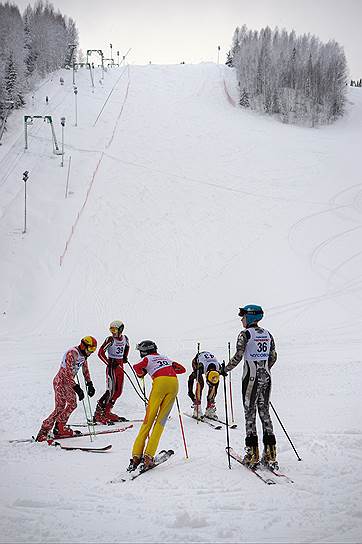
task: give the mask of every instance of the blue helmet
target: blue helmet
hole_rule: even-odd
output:
[[[246,316],[246,324],[249,325],[256,323],[262,319],[264,315],[263,309],[259,306],[257,305],[249,304],[245,306],[240,308],[239,313],[238,315],[242,317]]]

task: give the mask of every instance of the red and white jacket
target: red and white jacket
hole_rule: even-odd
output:
[[[81,367],[82,369],[83,375],[86,382],[92,381],[91,380],[87,362],[87,358],[79,351],[78,347],[72,347],[64,354],[62,360],[61,365],[56,377],[62,380],[68,385],[72,387],[75,385],[74,379]]]
[[[128,358],[129,348],[129,341],[127,335],[122,335],[118,338],[111,336],[107,337],[98,351],[98,355],[101,360],[107,365],[111,364],[113,366],[122,365],[126,362]]]
[[[171,376],[176,377],[177,374],[181,374],[186,372],[186,369],[179,363],[171,360],[167,357],[156,353],[145,356],[138,364],[132,365],[138,377],[143,378],[147,373],[154,379],[160,376]]]

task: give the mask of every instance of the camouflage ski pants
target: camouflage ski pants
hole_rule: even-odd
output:
[[[258,369],[255,378],[254,383],[250,383],[250,378],[248,375],[243,381],[243,400],[246,431],[246,436],[257,435],[256,420],[256,415],[257,409],[261,421],[264,435],[273,435],[273,426],[269,411],[269,401],[271,389],[271,380],[270,376],[265,369]]]

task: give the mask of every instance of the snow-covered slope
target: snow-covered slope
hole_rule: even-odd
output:
[[[52,115],[60,141],[60,116],[66,116],[64,168],[60,156],[53,155],[49,125],[37,119],[29,130],[29,149],[24,151],[23,112],[15,112],[0,149],[0,278],[1,474],[1,542],[360,542],[362,516],[360,504],[361,482],[358,470],[362,446],[360,413],[361,355],[362,186],[360,172],[362,90],[349,88],[347,115],[333,126],[316,129],[289,126],[232,106],[237,94],[233,71],[213,64],[197,65],[124,67],[97,76],[93,93],[87,70],[78,72],[78,124],[75,128],[75,100],[70,72],[62,71],[47,79],[30,100],[25,114]],[[189,366],[198,344],[226,360],[229,340],[233,347],[239,329],[238,307],[249,302],[263,305],[266,313],[263,323],[276,337],[279,360],[273,370],[273,403],[304,461],[298,462],[280,426],[275,422],[281,466],[296,482],[267,487],[238,465],[229,470],[225,453],[225,434],[186,418],[184,423],[190,458],[185,461],[176,407],[159,446],[177,451],[165,465],[129,484],[109,485],[108,481],[126,467],[139,423],[123,434],[97,438],[97,445],[112,443],[112,452],[101,455],[57,451],[45,445],[8,444],[8,439],[33,435],[53,406],[52,380],[64,350],[89,333],[102,342],[112,319],[123,319],[132,347],[130,361],[137,362],[136,341],[152,337],[161,351]],[[230,432],[232,445],[241,452],[244,440],[239,367],[232,374],[234,408],[239,428]],[[144,407],[127,381],[116,410],[129,417],[142,417]],[[89,364],[99,398],[104,389],[104,367],[94,355]],[[24,192],[22,172],[30,171],[27,189],[27,233],[23,234]],[[179,398],[182,410],[189,410],[185,375],[181,377]],[[224,415],[222,387],[217,400],[219,415]],[[83,419],[81,403],[71,421]],[[65,193],[70,156],[69,196]]]

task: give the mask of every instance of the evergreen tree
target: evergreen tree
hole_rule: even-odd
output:
[[[247,91],[244,87],[243,90],[240,96],[239,104],[241,107],[248,108],[250,107],[249,96]]]
[[[18,108],[24,105],[25,101],[21,92],[18,78],[16,66],[14,60],[14,54],[11,52],[9,55],[8,60],[5,67],[5,76],[4,81],[5,93],[6,99],[14,102],[14,107]]]
[[[230,50],[227,54],[227,58],[225,64],[230,67],[233,67],[233,65],[231,52]]]

